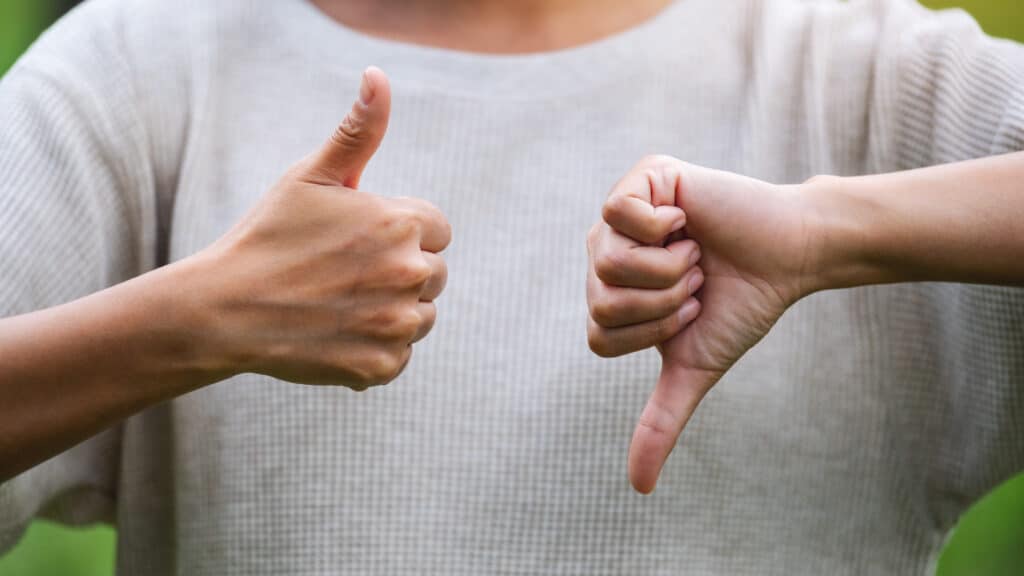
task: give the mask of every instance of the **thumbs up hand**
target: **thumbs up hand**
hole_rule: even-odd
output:
[[[194,258],[204,284],[195,292],[204,296],[201,310],[224,375],[252,371],[299,383],[339,385],[358,390],[388,382],[398,375],[410,359],[412,345],[428,334],[436,318],[435,301],[446,283],[446,265],[439,254],[450,241],[450,227],[442,213],[428,202],[411,198],[385,198],[357,189],[363,171],[384,137],[390,111],[390,88],[384,73],[372,67],[364,73],[358,101],[322,148],[295,165],[230,232]]]
[[[603,220],[593,227],[588,237],[590,268],[587,291],[591,316],[588,333],[591,348],[602,357],[618,356],[657,345],[662,357],[662,371],[633,436],[629,457],[629,477],[635,489],[645,494],[653,490],[663,466],[691,415],[707,392],[746,351],[764,337],[787,307],[814,290],[817,247],[811,213],[796,187],[778,186],[733,174],[689,165],[671,157],[657,156],[642,160],[612,190],[603,209]]]

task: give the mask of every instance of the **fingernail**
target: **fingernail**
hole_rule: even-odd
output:
[[[688,267],[692,267],[698,263],[701,257],[701,252],[699,248],[695,248],[691,254],[689,260]]]
[[[685,227],[686,219],[684,215],[678,219],[674,222],[670,232],[677,232]]]
[[[699,290],[703,283],[704,277],[702,273],[699,271],[694,273],[690,280],[688,284],[690,294],[692,294]]]
[[[359,95],[360,103],[364,106],[369,106],[373,99],[375,94],[372,88],[368,77],[369,69],[367,69],[362,76]]]

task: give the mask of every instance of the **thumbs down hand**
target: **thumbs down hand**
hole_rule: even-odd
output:
[[[778,186],[734,174],[693,166],[664,155],[643,159],[613,188],[604,206],[603,221],[595,225],[588,236],[590,267],[587,290],[590,313],[588,336],[592,351],[609,358],[656,346],[662,355],[662,371],[635,431],[629,453],[629,477],[636,491],[649,494],[686,424],[705,395],[748,349],[764,337],[787,307],[812,290],[815,248],[809,230],[810,212],[796,187]]]

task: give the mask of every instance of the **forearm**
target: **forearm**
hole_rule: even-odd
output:
[[[28,314],[0,320],[0,480],[8,478],[80,442],[140,410],[182,394],[229,375],[202,346],[201,311],[194,306],[184,278],[199,271],[188,269],[194,263],[186,262],[155,271],[68,304]]]
[[[871,284],[916,281],[941,281],[1014,285],[1024,285],[1024,153],[1014,154],[885,175],[844,178],[832,177],[816,178],[803,185],[812,213],[816,253],[814,290]]]

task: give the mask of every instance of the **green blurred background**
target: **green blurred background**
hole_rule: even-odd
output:
[[[995,575],[1006,576],[1024,573],[1024,474],[1008,482],[985,498],[961,519],[938,563],[937,576]],[[82,529],[67,528],[45,521],[36,521],[14,550],[0,558],[0,576],[108,576],[114,573],[116,534],[113,528],[105,525]],[[0,75],[6,70],[45,27],[77,2],[66,0],[0,0]],[[1024,41],[1024,0],[924,0],[924,4],[936,8],[963,7],[970,11],[990,34]]]

